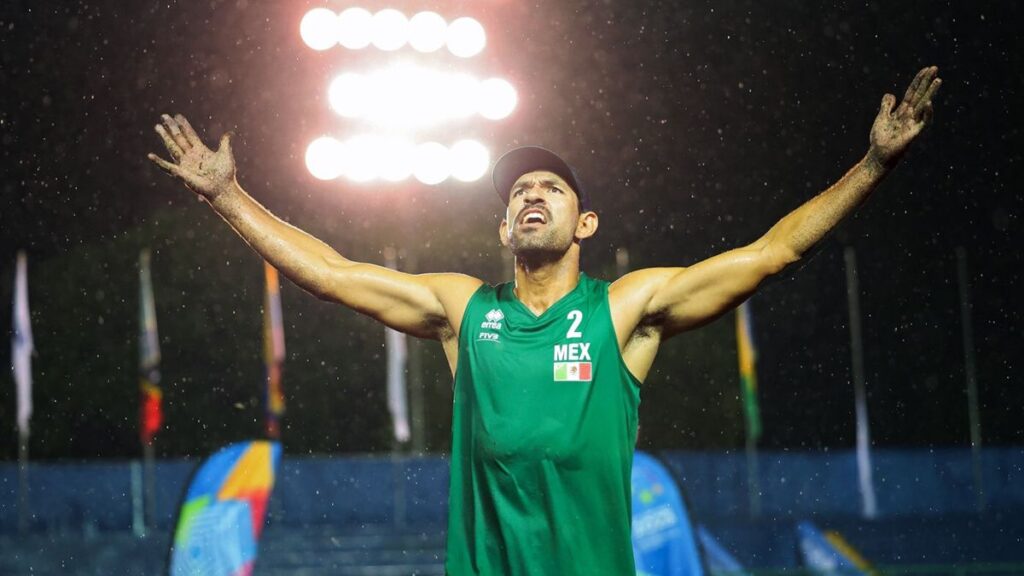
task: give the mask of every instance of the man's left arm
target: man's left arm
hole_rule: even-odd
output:
[[[668,268],[641,270],[625,276],[618,283],[619,293],[633,294],[624,298],[643,305],[640,322],[660,329],[662,339],[708,323],[746,299],[765,279],[797,261],[847,215],[864,202],[884,177],[896,164],[931,117],[933,96],[941,84],[936,67],[928,67],[918,72],[898,107],[894,95],[886,94],[872,128],[868,153],[836,183],[781,219],[764,235],[752,244],[720,254],[687,268]]]

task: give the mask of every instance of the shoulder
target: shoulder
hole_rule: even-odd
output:
[[[427,284],[448,311],[452,308],[463,308],[478,290],[489,289],[494,289],[479,279],[468,275],[453,273],[420,274],[421,279]]]
[[[493,290],[493,287],[474,277],[462,274],[451,273],[420,274],[421,279],[427,284],[443,307],[447,323],[451,331],[448,336],[457,338],[466,309],[470,301],[478,291]]]
[[[647,268],[628,273],[609,285],[609,301],[613,307],[638,308],[640,312],[647,310],[649,302],[666,283],[685,269],[678,267],[665,267],[663,268]]]

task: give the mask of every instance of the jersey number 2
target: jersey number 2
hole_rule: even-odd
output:
[[[574,320],[566,335],[566,338],[581,338],[583,335],[577,329],[581,323],[583,318],[583,313],[579,310],[572,310],[566,318]]]

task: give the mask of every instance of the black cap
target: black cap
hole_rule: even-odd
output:
[[[558,175],[570,185],[577,196],[581,210],[589,210],[590,206],[589,196],[583,189],[574,169],[557,155],[551,151],[538,146],[525,146],[511,150],[499,158],[495,164],[492,174],[492,180],[496,191],[504,203],[508,205],[509,197],[512,187],[518,178],[527,173],[540,170],[548,171]]]

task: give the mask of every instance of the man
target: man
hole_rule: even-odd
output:
[[[501,242],[515,254],[515,282],[494,287],[458,273],[412,275],[346,259],[324,243],[271,215],[237,184],[229,137],[224,136],[216,153],[206,148],[183,116],[165,116],[156,128],[172,157],[172,163],[150,154],[149,158],[206,200],[256,251],[298,285],[322,299],[338,302],[403,332],[440,341],[455,379],[450,505],[446,570],[452,575],[621,575],[634,573],[630,531],[630,473],[640,391],[662,340],[712,321],[747,298],[763,280],[795,262],[866,198],[898,160],[932,115],[932,98],[941,83],[934,66],[920,70],[897,107],[895,96],[886,93],[871,130],[868,154],[836,183],[788,215],[752,244],[720,254],[690,267],[646,269],[629,273],[611,284],[588,277],[579,270],[580,243],[597,232],[598,218],[572,169],[552,152],[532,146],[511,151],[498,161],[492,174],[496,190],[508,208],[499,230]]]

